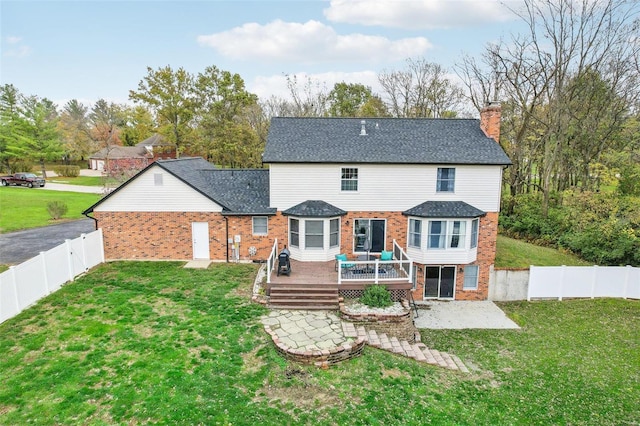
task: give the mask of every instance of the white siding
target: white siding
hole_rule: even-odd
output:
[[[469,249],[447,249],[435,250],[431,249],[427,250],[423,250],[413,247],[409,247],[407,250],[407,255],[415,262],[428,265],[451,264],[468,264],[474,262],[477,258],[477,248]]]
[[[306,200],[322,200],[348,211],[403,211],[426,201],[463,201],[479,209],[489,212],[499,211],[502,166],[445,165],[441,167],[456,167],[455,193],[436,193],[437,165],[383,165],[339,164],[270,164],[271,206],[281,210],[285,210]],[[341,171],[343,167],[358,167],[358,192],[344,192],[340,191]]]
[[[221,212],[223,208],[172,175],[157,166],[152,166],[98,206],[95,211],[159,212]],[[154,174],[161,174],[162,185],[156,185]]]

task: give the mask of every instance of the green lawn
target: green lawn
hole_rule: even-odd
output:
[[[60,221],[85,218],[80,213],[99,200],[101,196],[97,194],[93,194],[46,190],[42,189],[32,189],[20,187],[0,187],[0,233],[3,233],[49,225],[60,222],[51,220],[50,216],[47,210],[47,204],[52,201],[61,201],[67,204],[69,210]]]
[[[454,353],[474,369],[468,375],[423,364],[368,347],[361,357],[324,370],[293,364],[279,357],[258,321],[267,309],[248,300],[256,265],[217,264],[206,270],[186,270],[178,262],[116,262],[102,265],[0,326],[0,424],[96,424],[319,425],[463,425],[542,424],[606,425],[637,424],[640,419],[638,366],[640,313],[638,302],[612,299],[500,304],[522,330],[434,330],[421,333],[427,345]]]
[[[591,264],[569,253],[564,253],[558,250],[551,248],[538,246],[533,244],[499,235],[497,239],[497,246],[495,264],[496,268],[527,268],[531,265],[542,266],[559,266],[563,265],[572,266],[578,266],[589,265]]]
[[[57,183],[61,183],[74,185],[89,186],[105,186],[105,178],[98,176],[79,176],[77,177],[58,177],[48,178],[46,182]],[[107,181],[111,188],[119,183],[115,179],[109,178]]]

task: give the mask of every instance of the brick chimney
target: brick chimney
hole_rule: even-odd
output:
[[[480,111],[480,126],[481,128],[487,136],[493,138],[497,142],[499,142],[500,132],[501,108],[500,104],[497,102],[490,102]]]

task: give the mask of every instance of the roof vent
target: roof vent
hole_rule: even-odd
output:
[[[363,120],[361,122],[361,129],[360,134],[361,136],[366,135],[367,135],[366,128],[366,122],[367,121]]]

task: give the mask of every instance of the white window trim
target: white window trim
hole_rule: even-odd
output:
[[[292,247],[300,248],[300,234],[301,220],[298,218],[289,218],[289,235],[288,233],[289,245]],[[291,236],[294,234],[294,230],[293,232],[292,229],[291,224],[293,220],[297,221],[298,225],[298,229],[295,233],[298,236],[298,242],[295,246],[291,240],[292,240]]]
[[[268,216],[253,216],[252,219],[252,235],[259,236],[264,236],[268,235],[268,224],[269,226]],[[266,228],[265,232],[256,232],[255,220],[257,219],[265,219],[266,223],[265,224],[265,228]]]
[[[304,224],[304,250],[325,250],[325,226],[326,222],[323,218],[317,219],[307,218],[303,220]],[[318,247],[316,246],[310,248],[307,244],[307,238],[308,234],[307,229],[307,222],[319,222],[323,225],[321,226],[322,232],[319,234],[312,234],[312,236],[321,236],[322,245]]]
[[[455,167],[438,167],[436,171],[436,193],[450,194],[454,194],[455,193],[456,183],[456,177],[457,173]],[[439,178],[440,173],[441,172],[439,171],[444,169],[452,169],[453,171],[454,176],[452,180],[453,180],[453,186],[451,190],[441,190],[440,187],[439,182],[443,181]],[[451,181],[451,179],[447,179],[446,181]]]
[[[357,193],[360,188],[359,180],[360,176],[359,169],[358,167],[340,167],[340,191],[343,193]],[[355,170],[356,178],[344,178],[343,175],[345,170]],[[356,189],[343,189],[343,182],[355,182]]]

